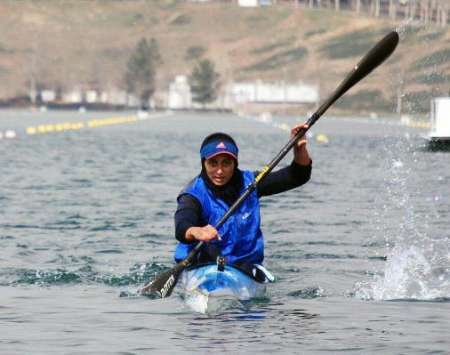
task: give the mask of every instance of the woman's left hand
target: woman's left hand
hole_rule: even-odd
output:
[[[306,149],[307,143],[307,139],[305,135],[303,135],[297,142],[295,146],[294,147],[294,159],[297,164],[302,165],[308,165],[312,162],[311,161],[307,148]],[[305,124],[301,124],[294,126],[291,130],[291,138],[295,136],[301,129],[307,129],[309,125]]]

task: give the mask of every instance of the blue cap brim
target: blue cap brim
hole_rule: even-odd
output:
[[[201,148],[200,153],[202,159],[208,159],[214,156],[221,154],[227,154],[231,156],[237,160],[238,154],[238,149],[236,145],[231,142],[222,140],[215,140],[210,142]]]

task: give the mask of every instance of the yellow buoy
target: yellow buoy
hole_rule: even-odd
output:
[[[318,143],[325,144],[329,142],[329,140],[327,136],[328,135],[323,134],[320,134],[316,135],[316,142]]]
[[[28,135],[33,135],[37,133],[37,131],[35,127],[27,127],[26,131]]]

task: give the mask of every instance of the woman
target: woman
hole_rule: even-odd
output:
[[[179,242],[175,252],[175,258],[177,262],[186,258],[190,250],[200,241],[205,242],[200,251],[194,264],[215,262],[220,255],[226,264],[233,265],[249,270],[256,264],[262,265],[264,257],[264,245],[260,225],[259,198],[289,190],[304,184],[310,179],[312,163],[306,147],[307,141],[303,136],[294,147],[294,160],[289,166],[269,174],[259,183],[257,187],[217,231],[214,227],[229,208],[254,180],[259,172],[243,171],[238,168],[238,148],[234,140],[229,135],[222,133],[214,133],[205,138],[201,146],[200,151],[202,169],[200,174],[191,181],[182,191],[177,198],[178,206],[175,215],[176,238]],[[291,136],[295,135],[300,129],[307,126],[299,125],[291,129]]]

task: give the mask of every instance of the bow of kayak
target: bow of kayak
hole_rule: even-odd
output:
[[[184,295],[187,304],[195,311],[205,313],[216,309],[219,303],[228,302],[244,301],[264,296],[266,289],[266,284],[257,281],[238,269],[234,267],[226,265],[223,271],[218,270],[217,265],[212,264],[195,267],[184,271],[180,277],[178,286]]]

